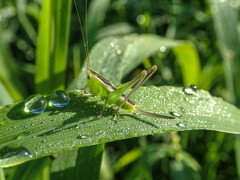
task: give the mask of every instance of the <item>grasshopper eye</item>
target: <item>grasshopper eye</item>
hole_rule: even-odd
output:
[[[92,75],[90,74],[88,74],[87,78],[90,79],[92,78]]]

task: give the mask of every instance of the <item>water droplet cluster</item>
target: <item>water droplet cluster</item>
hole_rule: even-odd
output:
[[[25,101],[25,112],[29,112],[35,114],[40,114],[46,110],[47,106],[47,100],[43,95],[37,94],[36,95],[32,95],[28,97]],[[67,91],[59,90],[55,92],[51,95],[51,96],[49,104],[51,106],[53,106],[61,108],[67,105],[68,104],[70,100],[69,95],[65,92]]]

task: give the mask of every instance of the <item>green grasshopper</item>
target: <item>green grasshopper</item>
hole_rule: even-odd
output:
[[[86,33],[84,37],[84,34],[80,17],[75,0],[74,1],[74,3],[76,10],[80,26],[81,32],[83,39],[86,56],[87,64],[87,85],[90,91],[92,96],[98,96],[102,99],[100,100],[105,100],[105,102],[100,113],[99,117],[102,117],[101,116],[106,105],[106,104],[110,105],[115,104],[117,107],[115,113],[115,119],[119,119],[120,118],[119,113],[120,108],[127,110],[140,114],[141,114],[158,118],[173,119],[174,119],[174,117],[156,114],[154,113],[147,112],[137,109],[137,105],[135,104],[129,99],[132,94],[142,85],[155,73],[157,69],[156,65],[152,66],[148,71],[144,70],[136,77],[132,80],[128,82],[117,87],[116,87],[108,80],[96,72],[90,69],[90,65],[88,45],[87,28],[87,0],[86,0],[85,5],[86,3],[85,12],[85,18]],[[134,85],[134,87],[128,95],[124,95],[129,89],[133,87]],[[85,41],[85,37],[86,35],[86,39]]]

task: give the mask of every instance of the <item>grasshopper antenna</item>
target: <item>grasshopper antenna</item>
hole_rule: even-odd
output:
[[[85,0],[85,25],[86,37],[87,51],[87,66],[89,70],[90,66],[89,55],[88,42],[88,38],[87,23],[87,11],[88,13],[87,9],[88,3],[87,5],[87,0]]]
[[[86,33],[86,40],[85,38],[82,24],[80,16],[78,10],[76,3],[76,0],[74,0],[74,4],[77,14],[78,19],[80,26],[82,37],[83,39],[85,52],[87,61],[87,69],[90,69],[89,53],[88,44],[87,29],[87,0],[85,2],[86,6],[85,7],[85,21],[86,31],[85,29]]]

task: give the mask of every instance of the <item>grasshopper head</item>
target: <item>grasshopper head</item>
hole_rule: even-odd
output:
[[[89,80],[94,76],[92,72],[90,72],[92,71],[88,69],[87,72],[87,80]]]
[[[93,95],[98,95],[98,94],[102,97],[106,97],[108,93],[116,89],[112,84],[112,83],[102,76],[96,72],[92,70],[88,69],[87,70],[87,80],[88,86],[90,90]]]
[[[96,77],[96,72],[89,69],[87,69],[87,79],[88,87],[93,95],[96,96],[99,94],[99,90],[100,82],[97,76]]]

